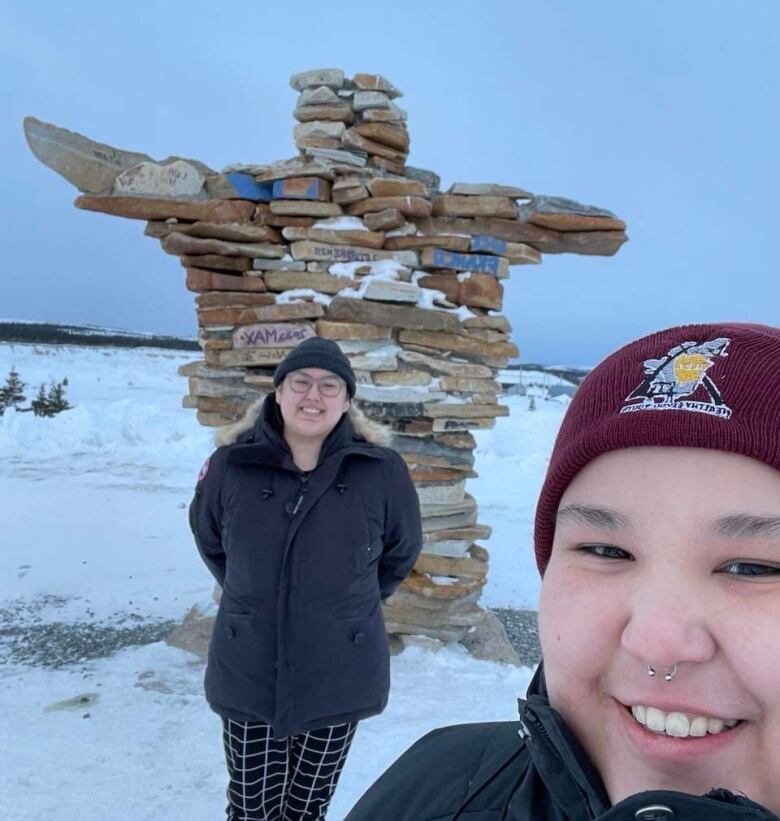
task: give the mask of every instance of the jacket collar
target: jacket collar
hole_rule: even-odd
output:
[[[283,420],[273,393],[270,393],[265,399],[254,427],[239,436],[236,444],[232,447],[228,457],[228,464],[262,464],[298,472],[289,447],[283,435]],[[335,454],[342,456],[355,452],[374,457],[381,456],[381,450],[356,433],[346,412],[324,440],[319,456],[318,465],[322,464]]]
[[[550,794],[571,819],[578,821],[596,817],[609,809],[610,803],[600,775],[560,714],[550,706],[542,662],[538,667],[529,686],[525,700],[518,701],[521,720],[528,737],[528,751],[539,774]]]
[[[612,807],[599,773],[561,716],[549,703],[543,667],[541,662],[528,688],[526,700],[519,700],[520,717],[527,739],[527,748],[539,776],[564,817],[573,821],[586,821],[597,818],[606,821],[627,821],[635,818],[639,810],[653,804],[662,804],[676,811],[676,817],[700,821],[732,821],[751,819],[758,821],[780,821],[774,814],[745,797],[735,795],[724,789],[714,789],[705,796],[695,796],[672,791],[650,791],[633,795]]]

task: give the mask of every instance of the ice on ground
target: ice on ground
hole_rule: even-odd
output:
[[[121,651],[111,657],[64,670],[16,667],[3,669],[0,696],[0,736],[11,741],[0,772],[0,817],[17,821],[93,821],[211,821],[224,816],[226,778],[219,718],[207,708],[201,694],[202,669],[189,653],[159,643]],[[458,645],[434,652],[412,647],[392,659],[392,691],[385,713],[361,722],[328,815],[329,821],[341,821],[363,792],[406,748],[431,729],[453,723],[516,719],[516,697],[525,691],[532,671],[473,660]],[[85,708],[56,709],[57,702],[76,701],[89,694]],[[447,699],[441,699],[442,681],[447,681]]]

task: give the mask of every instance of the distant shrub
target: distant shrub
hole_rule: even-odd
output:
[[[4,413],[7,408],[12,407],[19,409],[21,405],[25,400],[24,391],[25,383],[22,382],[18,373],[14,367],[12,367],[2,388],[0,388],[0,416]]]
[[[52,382],[48,389],[41,383],[35,398],[30,401],[29,407],[22,407],[25,398],[24,392],[25,384],[14,367],[12,367],[0,392],[0,416],[2,416],[7,408],[13,407],[20,412],[32,412],[37,416],[52,417],[65,410],[72,408],[65,396],[65,388],[68,384],[67,376],[60,382]]]

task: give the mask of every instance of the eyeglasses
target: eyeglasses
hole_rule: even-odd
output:
[[[322,396],[331,398],[339,395],[345,386],[344,381],[334,376],[328,376],[318,379],[314,379],[304,373],[293,373],[287,377],[287,382],[293,392],[300,394],[305,394],[309,392],[313,384],[316,384],[318,390]]]

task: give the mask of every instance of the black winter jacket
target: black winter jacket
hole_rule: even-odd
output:
[[[419,502],[405,463],[394,450],[371,444],[356,433],[346,413],[325,440],[314,471],[300,472],[282,435],[281,418],[273,395],[268,395],[254,429],[243,434],[236,443],[216,450],[202,471],[190,509],[190,522],[201,556],[221,586],[222,596],[212,637],[205,679],[206,696],[212,708],[226,718],[269,723],[279,738],[380,713],[386,705],[389,689],[389,648],[380,605],[412,569],[422,544]]]
[[[418,741],[388,769],[355,806],[344,821],[594,821],[780,821],[777,816],[752,801],[724,790],[714,790],[703,797],[668,791],[650,791],[637,794],[611,806],[599,775],[559,714],[548,704],[541,665],[528,690],[527,701],[520,701],[521,721],[452,726],[436,730]]]

